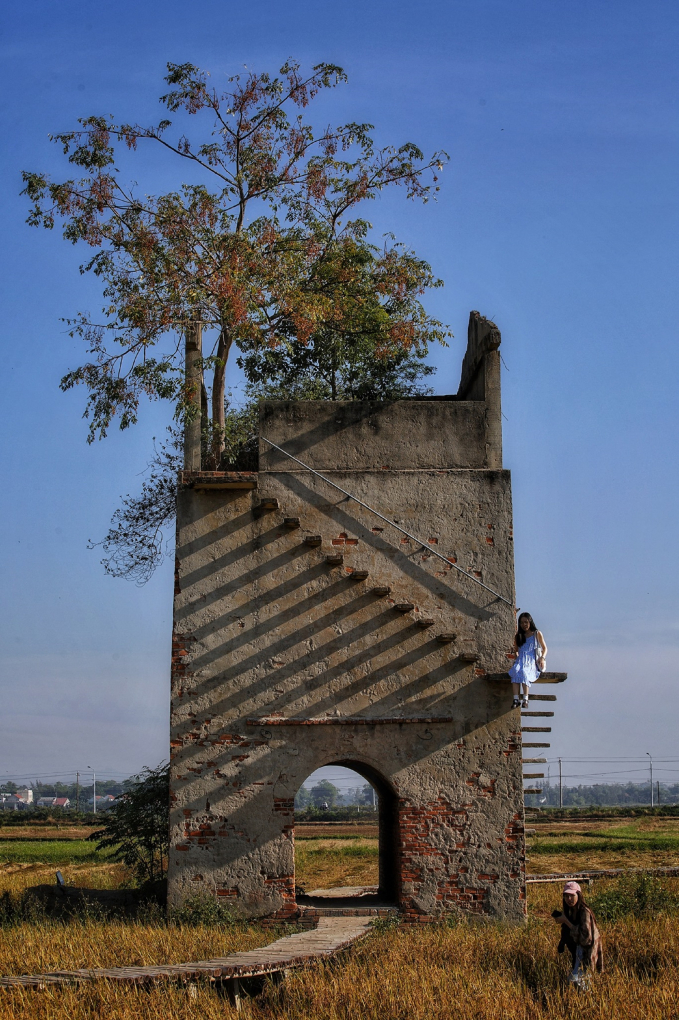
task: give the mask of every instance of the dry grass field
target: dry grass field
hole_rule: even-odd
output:
[[[296,885],[308,891],[319,888],[334,888],[342,886],[376,885],[378,881],[378,868],[379,858],[377,838],[356,837],[334,838],[314,838],[296,839]]]
[[[527,824],[535,826],[535,835],[527,841],[527,872],[535,874],[576,870],[598,870],[607,868],[652,867],[679,866],[679,817],[643,817],[590,821],[579,820],[557,821],[548,820]]]
[[[455,922],[412,929],[380,924],[368,938],[337,959],[291,974],[282,986],[267,985],[259,997],[244,1000],[241,1016],[255,1020],[535,1020],[679,1020],[679,913],[670,911],[672,897],[679,904],[679,880],[662,880],[669,910],[661,908],[602,921],[607,970],[585,996],[566,987],[567,961],[555,953],[559,930],[549,915],[559,899],[559,885],[529,886],[529,922],[523,927]],[[168,924],[156,908],[133,920],[84,917],[63,921],[44,917],[6,921],[0,929],[0,972],[7,974],[77,967],[174,962],[209,957],[266,944],[275,935],[252,924]],[[189,988],[162,986],[146,991],[100,984],[78,988],[56,988],[40,991],[0,990],[0,1020],[187,1020],[199,1017],[211,1020],[235,1015],[232,1005],[207,984]],[[679,835],[674,819],[653,819],[540,824],[530,850],[530,870],[536,872],[616,866],[679,864],[679,851],[672,848]],[[306,887],[376,884],[378,835],[373,831],[301,830],[297,842],[297,882]],[[31,858],[0,865],[0,891],[17,896],[28,886],[54,880],[54,865]],[[118,864],[76,862],[60,867],[67,882],[104,888],[125,884],[128,877]],[[618,887],[615,882],[596,882],[590,891],[594,898]]]

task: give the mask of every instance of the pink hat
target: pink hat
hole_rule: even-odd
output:
[[[581,894],[581,887],[576,881],[570,881],[565,884],[563,891],[564,894]]]

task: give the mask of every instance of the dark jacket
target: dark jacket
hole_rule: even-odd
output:
[[[583,903],[578,905],[572,910],[568,909],[564,910],[565,915],[576,927],[572,929],[564,923],[561,927],[561,936],[558,951],[562,953],[566,947],[571,954],[574,967],[578,945],[582,948],[582,960],[584,969],[594,968],[599,973],[603,972],[603,952],[600,933],[593,913],[589,907]]]

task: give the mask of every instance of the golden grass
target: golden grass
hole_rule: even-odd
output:
[[[42,973],[55,970],[97,967],[132,966],[185,962],[224,956],[237,951],[259,947],[271,941],[272,934],[254,926],[239,926],[224,928],[206,926],[186,927],[168,926],[159,911],[155,917],[132,920],[87,920],[25,922],[4,927],[0,941],[0,974]]]
[[[555,953],[559,929],[547,915],[558,899],[559,889],[541,887],[531,891],[531,921],[525,926],[459,924],[379,931],[338,958],[291,974],[280,989],[269,986],[260,998],[244,1000],[241,1016],[245,1020],[546,1020],[675,1020],[679,1014],[679,922],[665,917],[649,921],[624,920],[603,927],[607,972],[593,982],[592,992],[581,996],[566,986],[567,958]],[[196,1020],[216,1020],[235,1015],[231,1005],[202,983],[192,990],[170,985],[143,991],[103,984],[78,988],[0,992],[0,1020]]]
[[[340,839],[306,839],[295,843],[295,877],[296,885],[308,891],[319,888],[336,888],[342,886],[377,885],[379,868],[378,839],[357,838],[353,839],[344,838]]]
[[[565,987],[567,961],[554,952],[559,933],[555,925],[535,921],[524,927],[462,925],[381,932],[345,956],[343,962],[330,962],[292,975],[281,993],[271,991],[263,1000],[250,1003],[248,1016],[262,1020],[300,1020],[311,1017],[315,1020],[487,1020],[572,1020],[576,1017],[585,1020],[670,1020],[678,1015],[679,969],[679,924],[661,918],[651,922],[618,923],[605,933],[609,969],[584,997]]]
[[[269,985],[262,996],[244,1001],[241,1017],[250,1020],[516,1020],[679,1020],[679,917],[642,920],[630,918],[602,925],[607,970],[587,995],[579,995],[565,985],[568,960],[555,952],[560,931],[549,915],[560,899],[560,885],[529,886],[530,919],[526,927],[467,923],[380,930],[338,958],[291,974],[280,989]],[[179,962],[215,956],[268,943],[276,934],[253,926],[176,928],[151,914],[136,921],[50,920],[5,926],[0,933],[0,973],[17,973],[80,967]],[[190,989],[168,984],[144,991],[100,983],[91,986],[28,990],[0,990],[0,1020],[223,1020],[235,1014],[232,1006],[206,983]],[[297,842],[297,882],[308,887],[376,884],[376,839],[315,839]],[[73,866],[62,869],[69,883],[104,887],[124,884],[127,877],[120,865]],[[14,865],[0,869],[0,891],[19,892],[28,885],[54,881],[54,868]],[[606,864],[594,865],[595,853],[538,857],[541,870],[610,866],[611,854],[605,854]],[[625,866],[640,866],[640,855],[630,851],[624,855]],[[679,893],[679,879],[667,879],[664,884]],[[605,889],[609,882],[597,882],[591,893]],[[646,864],[658,865],[659,851]]]
[[[87,916],[66,920],[48,918],[11,924],[0,930],[0,974],[38,973],[58,969],[175,963],[226,955],[232,952],[266,945],[271,939],[271,934],[255,926],[239,925],[229,928],[204,926],[190,927],[168,926],[159,909],[150,908],[137,919],[116,919],[102,920]],[[70,866],[62,869],[66,883],[93,888],[115,888],[129,883],[129,875],[121,864],[90,866]],[[54,883],[54,867],[10,865],[0,869],[0,893],[8,892],[17,898],[29,886]]]
[[[626,851],[598,851],[594,848],[586,854],[566,851],[550,854],[531,855],[530,845],[527,849],[526,873],[534,875],[575,871],[602,870],[613,868],[636,868],[675,867],[679,866],[679,860],[675,852],[652,851],[647,852],[630,850]]]
[[[82,840],[87,839],[92,832],[96,831],[98,827],[54,824],[38,824],[34,825],[11,826],[7,825],[0,826],[0,841],[35,839],[45,840],[50,838]]]
[[[67,884],[99,889],[109,889],[118,888],[129,884],[130,876],[124,865],[115,863],[95,865],[85,863],[61,866],[60,870]],[[18,897],[27,888],[41,884],[55,885],[56,869],[54,865],[25,863],[0,864],[0,894],[6,892]]]

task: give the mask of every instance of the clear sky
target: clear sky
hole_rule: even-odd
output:
[[[21,170],[44,170],[66,177],[65,161],[47,134],[75,126],[76,118],[98,112],[144,123],[157,120],[166,61],[192,62],[212,72],[215,84],[243,67],[275,71],[287,57],[340,63],[350,83],[325,97],[314,119],[372,121],[380,143],[414,141],[427,152],[444,147],[451,155],[438,203],[423,208],[394,196],[369,208],[377,235],[391,230],[429,261],[447,285],[427,302],[430,310],[452,326],[457,338],[448,350],[432,351],[438,393],[456,390],[469,310],[494,318],[503,333],[505,465],[513,471],[518,603],[532,612],[550,645],[549,668],[570,672],[559,693],[550,757],[679,757],[677,659],[677,310],[678,198],[677,60],[679,9],[673,0],[419,0],[288,1],[138,0],[34,0],[29,4],[5,4],[0,18],[2,266],[2,530],[3,548],[0,773],[32,777],[93,767],[102,775],[124,775],[166,757],[172,586],[167,564],[144,589],[106,576],[86,540],[101,538],[120,495],[138,488],[154,435],[162,435],[167,413],[157,405],[145,412],[139,428],[87,447],[82,392],[60,394],[57,380],[83,358],[59,319],[101,304],[95,283],[77,272],[84,255],[59,237],[26,227]],[[572,767],[574,774],[615,768],[595,761]],[[679,760],[658,777],[675,781]]]

